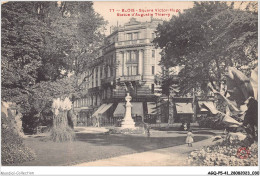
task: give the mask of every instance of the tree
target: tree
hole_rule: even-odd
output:
[[[103,38],[102,32],[105,22],[101,16],[94,11],[92,2],[38,2],[9,2],[2,4],[2,58],[1,62],[2,74],[2,100],[14,102],[20,106],[25,120],[37,121],[45,111],[45,115],[50,113],[51,102],[53,98],[65,94],[77,93],[74,88],[79,90],[81,83],[77,83],[77,76],[84,72],[87,68],[91,68],[95,62],[95,49],[100,47],[101,42]],[[64,84],[69,73],[76,76],[70,77],[69,84]]]
[[[2,97],[4,100],[14,96],[20,96],[20,94],[26,93],[25,89],[28,88],[28,84],[33,84],[37,78],[37,69],[42,66],[42,58],[40,54],[39,49],[43,47],[43,38],[42,33],[45,29],[45,25],[34,17],[35,14],[30,10],[33,8],[33,3],[27,2],[22,7],[20,3],[14,2],[10,2],[2,5],[2,56],[1,62],[2,74]]]
[[[68,2],[64,1],[59,3],[51,2],[43,7],[39,12],[41,19],[47,23],[49,31],[46,31],[45,39],[46,45],[42,54],[44,58],[43,62],[45,66],[40,68],[39,75],[39,80],[55,80],[60,77],[65,76],[69,73],[73,73],[77,76],[86,70],[86,68],[90,68],[95,60],[95,50],[100,47],[104,37],[103,33],[105,23],[104,19],[94,11],[92,2]]]
[[[69,97],[71,100],[73,94],[76,94],[75,81],[75,76],[72,76],[68,78],[64,78],[54,81],[42,81],[32,86],[31,89],[30,94],[25,98],[27,98],[24,102],[26,106],[22,106],[23,120],[23,127],[25,132],[29,133],[33,133],[38,125],[49,126],[53,125],[52,120],[53,116],[52,107],[51,108],[52,104],[54,98],[57,98],[61,96]]]
[[[257,63],[257,23],[257,12],[246,10],[235,9],[233,3],[229,4],[226,2],[195,2],[194,7],[185,11],[177,16],[173,16],[169,22],[165,22],[157,27],[157,36],[154,41],[157,46],[163,49],[161,64],[168,67],[181,66],[185,67],[179,72],[180,89],[180,93],[185,94],[189,92],[194,88],[207,92],[207,84],[209,81],[215,89],[220,90],[224,82],[224,75],[229,65],[230,66],[234,66],[248,75],[250,70],[256,67]],[[248,5],[252,6],[252,3]]]
[[[160,103],[160,107],[157,108],[165,108],[167,113],[166,114],[166,118],[168,119],[168,123],[170,124],[173,123],[173,114],[170,113],[170,102],[171,102],[170,98],[179,93],[177,86],[176,88],[176,86],[178,83],[178,79],[175,73],[177,72],[174,70],[170,70],[169,68],[165,69],[163,75],[162,73],[160,78],[162,81],[162,86],[161,84],[162,90],[162,94],[163,96],[159,98]],[[163,101],[163,97],[166,96],[167,96],[167,102]],[[162,112],[165,113],[165,111]]]

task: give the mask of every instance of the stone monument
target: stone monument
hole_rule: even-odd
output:
[[[131,111],[132,106],[130,102],[132,99],[132,98],[129,94],[128,92],[126,98],[125,96],[126,103],[126,107],[125,116],[122,122],[121,127],[122,128],[131,128],[131,129],[135,128],[135,123],[133,119],[132,120]]]

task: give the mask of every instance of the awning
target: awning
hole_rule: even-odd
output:
[[[142,116],[143,118],[143,103],[141,102],[131,102],[132,106],[132,114],[131,112],[132,116],[138,115],[136,116]]]
[[[178,114],[193,114],[194,113],[192,107],[192,103],[175,103],[176,105],[176,109]]]
[[[204,102],[203,104],[211,113],[215,115],[216,113],[217,115],[218,111],[214,105],[213,102]]]
[[[107,104],[102,104],[95,112],[92,116],[94,117],[98,115],[98,114],[106,105]]]
[[[117,107],[114,112],[113,115],[115,117],[123,117],[125,113],[125,103],[119,102],[121,103],[118,103]]]
[[[92,108],[88,107],[80,107],[78,108],[74,108],[75,111],[90,110],[92,110]]]
[[[131,102],[132,106],[131,112],[132,116],[142,116],[143,118],[143,103],[141,102]],[[125,103],[121,102],[119,103],[118,104],[116,110],[114,112],[113,116],[116,117],[124,117],[125,113]]]
[[[106,104],[98,113],[98,114],[102,114],[101,115],[105,113],[113,104],[114,103],[108,103],[110,104]]]
[[[156,103],[152,102],[147,102],[148,114],[156,114]]]
[[[93,108],[87,107],[82,107],[80,108],[81,112],[83,110],[91,110]]]

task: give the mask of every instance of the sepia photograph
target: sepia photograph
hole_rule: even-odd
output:
[[[258,159],[258,1],[100,1],[1,1],[1,166],[73,166],[79,168],[89,168],[86,166],[197,166],[249,166],[259,166]],[[223,168],[220,175],[259,175],[259,170],[241,170],[227,171]],[[36,173],[14,172],[1,171],[1,175],[33,175]],[[209,169],[203,174],[218,175],[214,171]]]

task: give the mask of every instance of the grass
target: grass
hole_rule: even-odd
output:
[[[84,162],[87,162],[128,154],[147,151],[161,148],[170,147],[185,144],[186,134],[169,133],[160,131],[158,132],[153,131],[150,138],[140,134],[134,135],[115,134],[111,135],[105,134],[98,133],[100,134],[78,133],[76,135],[76,139],[74,142],[56,143],[49,140],[46,140],[44,136],[36,138],[32,136],[27,138],[24,140],[25,144],[34,150],[37,156],[35,160],[18,164],[25,166],[57,166],[72,165]],[[193,138],[195,142],[203,140],[209,137],[208,135],[197,135]]]

